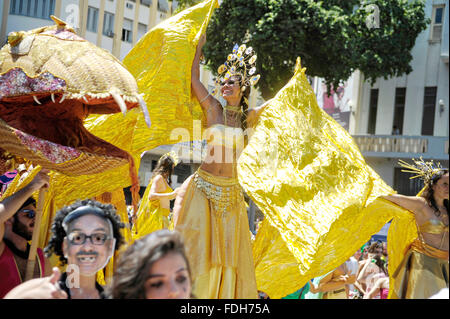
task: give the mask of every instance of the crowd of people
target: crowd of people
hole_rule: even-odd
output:
[[[332,271],[322,276],[312,279],[304,287],[293,293],[283,298],[288,299],[387,299],[389,287],[389,277],[387,271],[388,256],[387,249],[387,242],[377,241],[367,243],[357,251],[347,261]]]
[[[1,230],[0,253],[0,298],[96,299],[101,298],[128,299],[155,298],[198,298],[193,289],[194,278],[191,264],[195,265],[196,261],[191,262],[181,234],[178,230],[168,230],[163,225],[158,229],[145,234],[138,238],[121,253],[116,265],[113,280],[104,288],[97,282],[96,274],[104,268],[110,259],[125,243],[121,230],[125,225],[118,216],[113,205],[100,203],[94,200],[82,200],[61,209],[54,218],[51,229],[51,237],[44,251],[39,250],[38,259],[33,279],[22,283],[29,249],[29,242],[34,226],[36,203],[31,196],[37,189],[48,187],[48,173],[44,170],[36,175],[32,182],[0,203]],[[367,243],[344,263],[332,271],[309,281],[305,286],[284,298],[295,299],[387,299],[389,288],[387,242],[376,241]],[[429,280],[423,286],[409,285],[405,282],[408,293],[423,294],[433,283],[431,279],[419,274],[414,280]],[[48,258],[53,255],[58,256],[61,266],[67,265],[63,274],[58,267],[51,268]],[[433,270],[433,266],[428,259],[428,263],[421,266],[423,272]],[[271,297],[259,290],[258,298],[266,299]],[[428,297],[438,294],[441,290],[436,289]],[[409,272],[420,271],[415,268],[408,268]],[[164,174],[159,168],[154,174]],[[426,255],[420,254],[416,258],[426,258]],[[402,273],[405,266],[395,272]]]

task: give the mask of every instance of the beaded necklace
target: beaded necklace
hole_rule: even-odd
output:
[[[236,123],[236,119],[241,117],[243,113],[242,107],[240,106],[233,106],[227,105],[223,107],[223,113],[224,125],[228,127],[227,112],[235,113],[233,115],[234,124]]]

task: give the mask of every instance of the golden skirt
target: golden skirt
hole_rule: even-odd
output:
[[[216,192],[216,198],[205,192],[206,184],[210,184],[209,189],[224,190],[224,194],[237,186],[238,182],[237,178],[216,177],[200,169],[181,186],[186,190],[183,196],[178,197],[175,204],[174,215],[178,215],[175,229],[181,233],[183,237],[192,273],[193,293],[197,298],[206,299],[240,299],[257,298],[257,291],[246,206],[241,192],[239,200],[224,211],[216,211],[214,201],[218,200],[220,192]],[[199,187],[200,183],[194,181],[201,179],[203,187]]]
[[[143,237],[155,231],[165,228],[169,228],[169,221],[168,217],[170,213],[170,210],[159,206],[154,206],[152,205],[145,210],[143,215],[138,217],[136,224],[137,233],[133,233],[133,239],[138,239]]]
[[[137,218],[134,227],[133,236],[133,240],[141,238],[155,231],[165,228],[169,228],[169,219],[170,209],[161,207],[160,199],[150,200],[149,197],[153,181],[153,177],[147,186],[142,198],[139,208],[137,212]],[[170,193],[173,191],[171,187],[167,186],[167,187],[163,193]]]
[[[395,282],[393,289],[390,296],[391,299],[427,299],[440,291],[441,289],[449,287],[448,274],[449,276],[449,267],[448,252],[441,251],[416,240],[406,254],[402,262],[393,275]],[[435,253],[430,253],[433,249]]]

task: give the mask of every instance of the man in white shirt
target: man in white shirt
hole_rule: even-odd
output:
[[[352,275],[356,276],[358,271],[359,264],[359,260],[362,254],[361,250],[359,248],[354,254],[354,255],[349,258],[345,263],[350,275]],[[353,299],[357,291],[353,284],[349,284],[345,286],[348,290],[348,293],[349,299]]]

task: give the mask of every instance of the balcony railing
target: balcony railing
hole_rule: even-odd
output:
[[[355,135],[353,137],[364,156],[377,157],[388,157],[407,158],[423,156],[425,158],[448,160],[449,156],[448,147],[448,137],[422,136],[410,136],[388,135]]]

